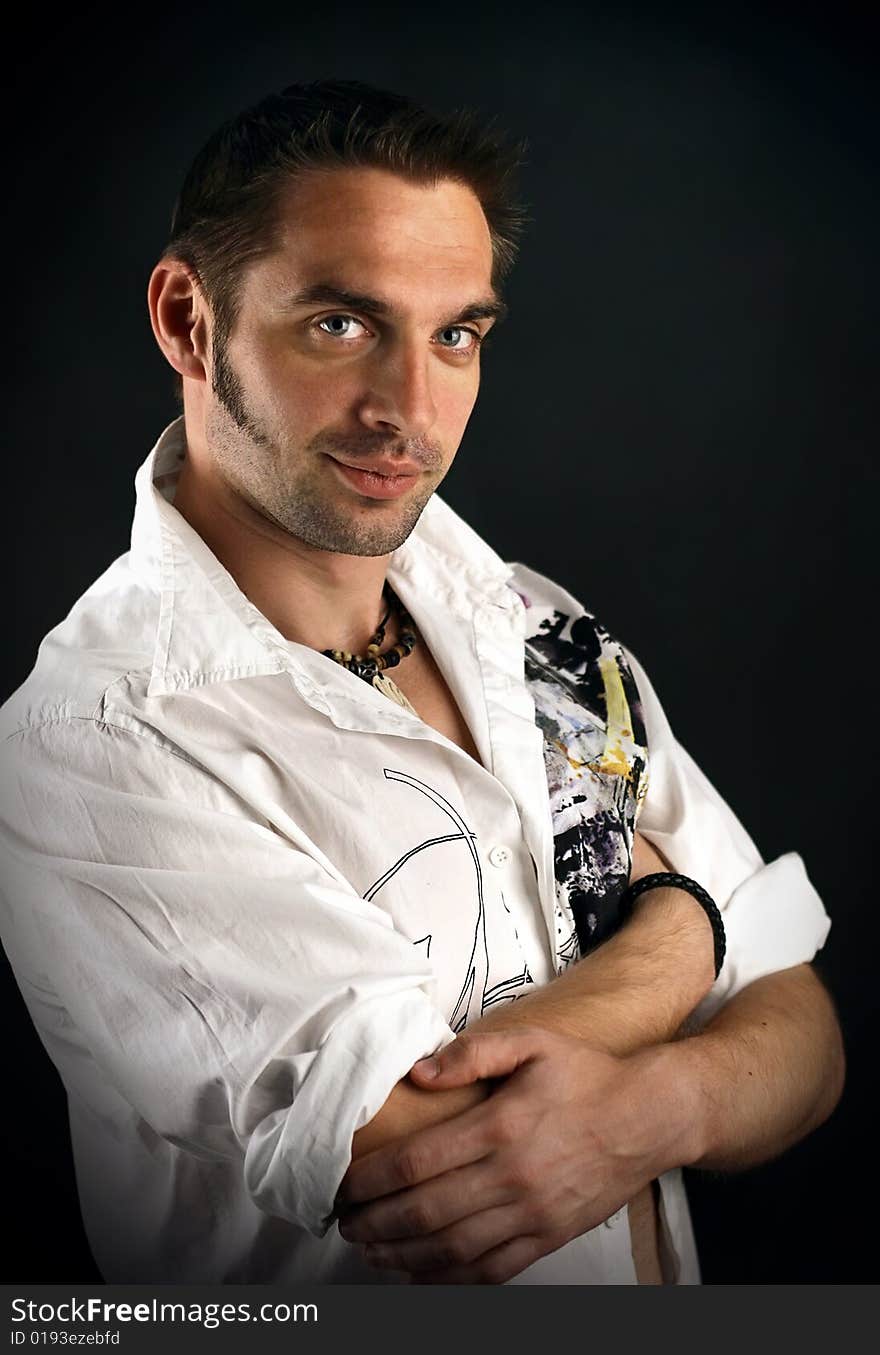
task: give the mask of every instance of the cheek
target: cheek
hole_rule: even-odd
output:
[[[438,407],[439,421],[452,432],[457,429],[460,436],[469,419],[476,401],[478,388],[478,378],[472,382],[465,383],[460,380],[439,392]]]
[[[340,372],[318,371],[291,364],[278,364],[269,371],[264,371],[264,398],[273,418],[288,429],[300,430],[305,438],[321,428],[337,426],[355,404],[359,387],[351,376]]]

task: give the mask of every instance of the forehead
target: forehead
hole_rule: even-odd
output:
[[[404,308],[445,313],[491,293],[492,253],[490,232],[478,199],[469,187],[449,179],[433,184],[414,183],[382,169],[345,168],[310,173],[284,193],[280,203],[277,248],[254,267],[252,281],[267,302],[306,285],[329,281],[353,291],[388,296]]]

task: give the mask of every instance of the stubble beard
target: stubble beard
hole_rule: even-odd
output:
[[[443,455],[438,445],[421,440],[384,438],[367,435],[360,439],[327,432],[314,436],[301,451],[290,452],[283,447],[250,408],[241,380],[229,361],[225,341],[215,335],[212,344],[212,390],[221,409],[208,414],[207,437],[229,482],[259,512],[306,545],[323,551],[360,556],[378,556],[392,553],[410,536],[444,472]],[[433,474],[422,475],[416,487],[400,501],[371,501],[368,514],[357,515],[333,494],[334,473],[324,470],[319,453],[355,459],[392,447]]]

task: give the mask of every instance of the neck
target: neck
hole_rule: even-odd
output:
[[[244,594],[286,639],[320,650],[341,649],[362,654],[385,610],[382,591],[390,556],[363,557],[332,553],[312,548],[269,521],[227,487],[201,474],[189,456],[182,466],[173,504],[230,573]]]

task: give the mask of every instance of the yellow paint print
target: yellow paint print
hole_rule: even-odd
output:
[[[605,692],[607,717],[605,746],[600,758],[594,765],[598,771],[621,776],[630,782],[632,778],[632,766],[624,745],[625,741],[632,745],[632,721],[619,668],[614,658],[603,655],[598,662]]]

